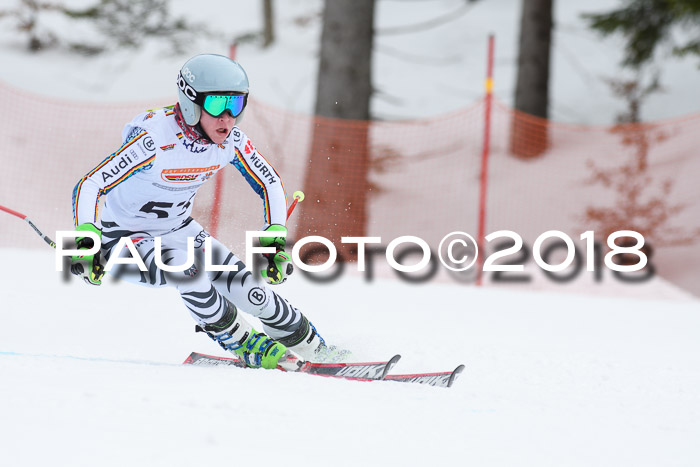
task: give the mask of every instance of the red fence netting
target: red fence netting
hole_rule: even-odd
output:
[[[559,124],[520,114],[495,100],[492,113],[486,225],[486,233],[504,229],[515,231],[531,244],[545,230],[561,230],[577,240],[582,232],[593,229],[601,239],[614,230],[627,229],[640,231],[654,248],[654,265],[661,275],[700,294],[700,254],[696,240],[700,231],[700,155],[700,114],[669,121],[620,126],[582,126]],[[290,200],[293,191],[302,188],[307,196],[288,223],[294,238],[320,234],[339,244],[340,236],[381,236],[383,245],[402,235],[419,236],[435,248],[446,234],[459,230],[476,235],[484,117],[483,102],[446,115],[415,121],[341,121],[292,113],[252,100],[241,126],[282,177]],[[5,176],[0,184],[0,204],[24,213],[50,234],[72,228],[71,197],[73,186],[85,173],[119,146],[121,129],[137,112],[174,102],[95,104],[53,99],[25,92],[0,83],[0,98],[4,104],[0,124],[3,145],[0,154]],[[221,189],[217,236],[242,257],[245,230],[259,230],[263,221],[261,201],[236,171],[229,169]],[[9,216],[0,217],[0,247],[43,247],[22,222]],[[209,183],[199,192],[194,215],[205,227],[209,226],[215,184]]]

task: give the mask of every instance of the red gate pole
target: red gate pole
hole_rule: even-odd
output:
[[[217,236],[218,225],[220,214],[220,206],[222,195],[224,180],[222,171],[219,171],[214,178],[214,193],[210,216],[208,229],[210,234],[215,237]],[[231,59],[235,60],[237,44],[235,42],[230,45],[229,56]]]
[[[490,136],[493,76],[494,38],[494,34],[489,34],[488,41],[487,76],[485,83],[485,104],[483,146],[481,164],[480,185],[477,241],[479,250],[479,254],[477,262],[477,273],[476,286],[482,286],[482,272],[484,254],[486,213],[486,204],[488,173],[488,162],[490,151]]]

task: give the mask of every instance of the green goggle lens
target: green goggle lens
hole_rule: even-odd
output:
[[[205,111],[214,117],[220,116],[224,111],[229,110],[234,118],[239,116],[245,107],[246,103],[246,95],[217,95],[211,94],[206,96],[203,103],[203,107]]]

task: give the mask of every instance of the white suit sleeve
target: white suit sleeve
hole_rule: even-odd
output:
[[[235,155],[231,162],[244,177],[253,189],[263,200],[264,208],[265,227],[273,224],[286,225],[287,218],[286,214],[287,204],[285,191],[281,178],[270,163],[259,153],[245,134],[235,127],[232,132]]]
[[[152,164],[156,154],[153,140],[146,131],[139,128],[132,132],[132,137],[118,150],[104,160],[78,182],[73,191],[73,215],[75,226],[88,222],[96,225],[97,219],[97,210],[99,198],[130,177]]]

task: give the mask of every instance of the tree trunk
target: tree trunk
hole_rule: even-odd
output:
[[[517,79],[515,101],[516,110],[543,119],[548,119],[551,36],[553,21],[553,0],[523,0],[520,33]],[[536,157],[547,149],[548,145],[547,125],[546,121],[515,115],[513,121],[511,139],[511,152],[522,157]]]
[[[368,146],[369,110],[371,91],[371,59],[373,38],[374,0],[326,0],[324,12],[317,88],[316,115],[312,147],[304,186],[308,199],[302,206],[298,236],[320,235],[332,241],[345,259],[352,259],[354,254],[340,243],[340,236],[365,236],[367,217],[366,199],[368,194],[369,150]],[[349,122],[338,119],[355,120]]]
[[[320,59],[317,87],[316,114],[325,117],[360,120],[370,120],[369,105],[371,94],[371,59],[373,39],[374,0],[326,0],[323,18]]]
[[[263,47],[265,48],[269,46],[273,43],[275,38],[274,29],[274,21],[273,0],[263,0],[263,18],[264,22],[263,33]]]

